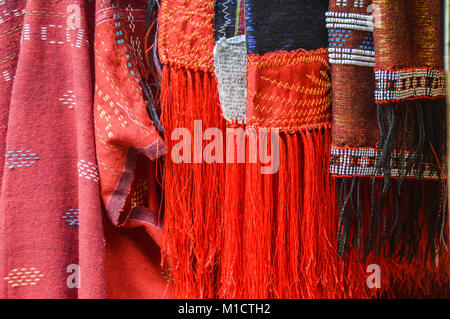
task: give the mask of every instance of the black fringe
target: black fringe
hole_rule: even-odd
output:
[[[426,240],[426,257],[437,264],[441,252],[448,249],[446,242],[447,233],[445,227],[447,220],[447,185],[443,175],[446,133],[445,100],[416,100],[399,103],[378,105],[377,112],[380,135],[379,146],[380,154],[373,178],[359,177],[336,179],[340,220],[338,232],[338,254],[342,257],[346,251],[356,247],[361,251],[363,260],[370,256],[375,259],[382,254],[387,257],[391,257],[408,262],[417,257],[421,241]],[[422,163],[430,163],[435,179],[426,179],[427,167]],[[363,194],[370,194],[370,198],[363,198]]]
[[[150,53],[145,53],[151,55],[149,60],[150,64],[146,66],[153,71],[154,75],[149,79],[142,79],[142,87],[144,95],[147,101],[147,112],[155,127],[161,134],[165,132],[160,119],[159,99],[161,87],[160,88],[161,76],[160,72],[163,66],[159,59],[157,41],[157,31],[158,27],[156,24],[150,31],[150,40],[153,44],[153,48]],[[147,17],[147,30],[151,27],[152,23],[156,22],[158,17],[160,6],[160,0],[148,0]]]

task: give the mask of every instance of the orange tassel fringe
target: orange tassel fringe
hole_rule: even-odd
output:
[[[211,73],[166,65],[163,70],[161,96],[162,121],[166,131],[166,140],[170,154],[166,157],[163,178],[165,201],[165,210],[164,223],[165,239],[162,254],[164,263],[170,268],[175,284],[175,290],[178,297],[185,298],[214,298],[217,293],[216,264],[218,257],[222,235],[221,230],[221,223],[224,193],[223,189],[224,181],[224,169],[219,164],[193,163],[185,163],[175,164],[170,156],[172,148],[177,141],[172,141],[170,137],[174,128],[187,128],[194,137],[194,120],[202,120],[203,130],[209,127],[221,128],[223,124],[221,117],[215,78]],[[191,158],[194,162],[199,155],[197,147],[203,148],[205,142],[201,141],[201,145],[196,145],[192,137],[193,146]]]

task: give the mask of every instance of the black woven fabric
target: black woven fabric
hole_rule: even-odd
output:
[[[298,49],[312,50],[328,46],[327,37],[327,32],[324,20],[325,13],[328,9],[329,0],[245,0],[246,29],[248,50],[249,54],[262,54],[279,50],[290,51]]]
[[[235,36],[236,17],[237,7],[238,0],[216,0],[215,7],[214,30],[214,35],[216,41],[223,37],[228,38]]]

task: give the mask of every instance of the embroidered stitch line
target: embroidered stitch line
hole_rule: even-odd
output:
[[[8,151],[5,155],[6,160],[6,164],[9,169],[28,167],[31,167],[36,161],[40,159],[37,155],[30,150],[21,151],[23,150],[18,150],[16,151]]]
[[[306,126],[324,126],[329,125],[331,118],[330,108],[331,104],[331,88],[329,72],[329,67],[326,48],[313,51],[303,52],[299,51],[268,53],[263,56],[253,55],[248,55],[248,74],[255,79],[250,79],[247,92],[248,98],[247,122],[250,127],[256,127],[277,128],[290,131],[299,129]],[[274,68],[278,72],[273,72]]]
[[[29,286],[27,285],[33,286],[39,283],[44,276],[41,272],[35,268],[15,268],[17,269],[12,269],[4,279],[12,288],[16,287]]]
[[[77,209],[69,209],[62,217],[68,225],[73,226],[79,226],[79,210]]]
[[[83,160],[79,160],[78,165],[77,163],[79,176],[87,179],[96,183],[100,182],[99,181],[99,176],[98,172],[97,167],[96,165],[90,162],[87,162]]]
[[[159,30],[159,51],[162,64],[173,63],[177,65],[203,69],[207,71],[213,71],[214,28],[214,0],[198,0],[187,5],[185,1],[179,0],[173,0],[171,1],[162,1],[161,8]]]

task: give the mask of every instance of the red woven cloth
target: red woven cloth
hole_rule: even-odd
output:
[[[93,71],[92,44],[94,13],[94,5],[88,1],[63,0],[59,1],[10,1],[0,1],[0,112],[1,130],[0,141],[2,170],[0,204],[0,298],[106,298],[106,287],[104,263],[104,245],[98,174],[95,156],[93,120]]]
[[[45,1],[0,1],[0,151],[6,156],[1,156],[0,229],[0,298],[158,298],[171,295],[159,264],[161,233],[157,214],[160,200],[156,185],[156,158],[165,153],[165,146],[160,140],[146,112],[146,104],[140,88],[137,64],[145,33],[146,1],[73,0]],[[102,212],[102,198],[106,214]]]

